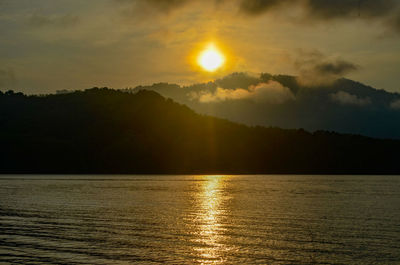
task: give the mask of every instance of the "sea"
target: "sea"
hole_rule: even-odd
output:
[[[400,264],[400,176],[267,175],[16,175],[1,175],[0,180],[0,264]]]

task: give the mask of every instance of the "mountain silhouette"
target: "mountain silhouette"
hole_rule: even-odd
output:
[[[249,125],[271,126],[290,129],[303,128],[309,131],[328,130],[342,133],[359,134],[371,137],[400,139],[400,94],[379,90],[351,80],[342,78],[332,82],[313,86],[302,84],[297,77],[285,75],[278,75],[262,74],[258,76],[251,76],[244,73],[235,73],[211,82],[182,87],[174,84],[160,83],[149,86],[140,86],[129,91],[135,92],[142,89],[153,90],[180,103],[185,104],[199,113],[210,115]],[[290,97],[286,94],[281,94],[278,101],[264,100],[276,97],[276,90],[259,90],[261,93],[254,93],[254,88],[263,83],[275,82],[291,93]],[[224,94],[216,98],[221,89]],[[251,91],[240,98],[244,91]],[[201,101],[202,97],[207,101]],[[287,100],[281,96],[286,96]]]
[[[332,132],[320,131],[310,133],[302,129],[294,130],[260,127],[250,127],[219,118],[198,114],[186,106],[165,98],[153,91],[141,90],[135,93],[128,93],[106,88],[95,88],[87,90],[44,96],[28,96],[10,91],[0,94],[0,173],[101,173],[108,174],[120,173],[219,174],[282,173],[311,174],[399,174],[400,170],[397,155],[400,145],[400,141],[375,139],[362,136],[340,134]]]

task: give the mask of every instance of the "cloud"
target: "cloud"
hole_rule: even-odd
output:
[[[187,0],[146,0],[145,2],[149,3],[149,4],[154,6],[158,8],[159,10],[164,11],[169,11],[173,9],[181,7],[187,3],[189,1]]]
[[[397,18],[396,14],[400,9],[400,1],[396,0],[234,0],[230,1],[224,0],[132,0],[111,0],[115,2],[129,4],[130,11],[126,13],[139,15],[152,9],[156,10],[164,14],[169,14],[170,12],[181,8],[189,3],[200,2],[204,5],[212,5],[216,6],[227,5],[235,6],[241,13],[253,17],[259,16],[269,12],[282,13],[282,11],[288,11],[299,8],[302,12],[297,13],[298,18],[311,22],[318,22],[322,21],[326,22],[334,20],[361,20],[370,21],[372,20],[380,22],[393,30],[400,32],[399,27],[396,22]]]
[[[68,15],[54,16],[47,16],[38,14],[34,14],[28,18],[28,23],[30,26],[39,28],[44,27],[55,27],[64,28],[77,25],[79,23],[80,19],[78,16],[74,15],[66,14]]]
[[[11,69],[0,69],[0,88],[11,88],[15,85],[16,81],[16,79],[14,71]]]
[[[400,33],[400,10],[396,15],[388,20],[387,23],[389,26],[390,27],[396,31],[396,32]]]
[[[363,20],[370,21],[372,20],[381,22],[391,29],[400,33],[400,1],[396,0],[289,0],[239,0],[239,9],[242,13],[253,16],[261,15],[265,13],[274,11],[279,12],[283,11],[284,9],[288,10],[293,9],[293,6],[300,6],[303,12],[299,13],[302,19],[312,22],[322,21],[326,22],[334,20]],[[398,14],[395,14],[396,10]]]
[[[314,71],[318,74],[325,75],[329,75],[342,76],[350,72],[357,70],[358,68],[355,64],[342,60],[338,60],[334,62],[323,62],[316,65],[315,64]]]
[[[368,19],[372,18],[385,17],[391,14],[394,9],[399,6],[398,1],[394,0],[336,0],[332,1],[324,0],[248,0],[241,0],[239,5],[242,12],[255,15],[264,13],[269,11],[276,7],[285,8],[290,8],[294,5],[301,5],[303,8],[308,19],[328,20],[332,19],[355,18]],[[291,5],[282,5],[290,2]]]
[[[374,18],[385,17],[389,15],[398,3],[393,0],[337,0],[333,1],[319,0],[307,0],[306,3],[306,9],[308,10],[309,18],[313,19],[326,20],[333,19],[352,18],[356,18],[369,19]]]
[[[276,7],[280,6],[284,3],[288,2],[288,0],[242,0],[239,5],[240,11],[246,14],[253,15],[258,15],[266,12]]]
[[[359,97],[356,95],[351,94],[343,91],[337,91],[339,92],[330,95],[332,100],[335,102],[345,105],[349,105],[364,106],[371,104],[371,100],[369,98],[365,98]]]
[[[139,12],[148,11],[150,7],[150,9],[154,9],[160,12],[161,13],[168,13],[172,11],[173,10],[178,9],[190,2],[193,2],[193,0],[114,0],[114,2],[115,2],[123,4],[128,4],[132,10],[130,11]]]
[[[346,75],[359,69],[359,68],[356,64],[340,59],[331,59],[326,57],[321,53],[317,51],[313,51],[309,52],[300,51],[299,57],[295,62],[295,66],[299,72],[299,76],[297,80],[301,85],[308,86],[314,86],[329,85],[338,79]]]
[[[391,102],[390,106],[391,108],[396,110],[400,110],[400,99],[398,99],[396,100],[392,102]]]
[[[270,81],[267,83],[260,83],[256,85],[249,86],[248,89],[239,88],[235,89],[226,89],[218,87],[215,92],[204,91],[196,93],[191,94],[192,99],[196,99],[200,102],[205,103],[226,101],[231,100],[245,100],[243,99],[251,100],[255,102],[260,103],[281,104],[288,101],[296,99],[295,97],[289,88],[283,86],[279,83],[275,81]]]

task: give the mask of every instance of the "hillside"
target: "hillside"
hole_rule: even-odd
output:
[[[188,106],[199,113],[210,115],[249,125],[271,126],[290,129],[304,128],[309,131],[328,130],[342,133],[359,134],[371,137],[400,139],[400,94],[377,89],[351,80],[342,78],[330,83],[311,86],[302,83],[297,77],[285,75],[278,75],[262,74],[258,76],[252,76],[242,73],[235,73],[211,82],[182,87],[172,84],[161,83],[148,86],[140,86],[130,91],[135,92],[142,89],[153,90],[164,96],[168,97]]]
[[[165,98],[155,92],[142,90],[134,94],[103,88],[96,88],[67,94],[41,96],[27,96],[10,92],[0,94],[0,173],[180,173],[184,174],[201,173],[283,173],[366,174],[400,173],[397,153],[400,148],[400,141],[390,140],[380,140],[359,136],[318,131],[314,133],[309,133],[303,130],[287,130],[275,128],[251,127],[212,117],[197,114],[187,107]]]

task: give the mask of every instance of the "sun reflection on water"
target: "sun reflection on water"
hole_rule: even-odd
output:
[[[198,254],[200,258],[198,261],[201,264],[221,264],[225,262],[223,252],[227,251],[226,246],[224,243],[224,230],[222,217],[224,218],[226,209],[224,205],[227,198],[224,195],[224,190],[225,180],[229,177],[227,176],[215,175],[217,176],[204,176],[204,182],[202,186],[202,191],[199,196],[199,210],[197,218],[198,234],[198,239],[196,240],[199,246],[194,249]]]

